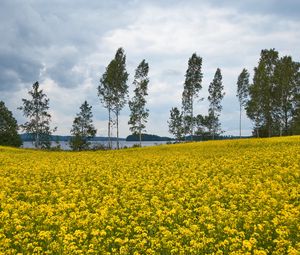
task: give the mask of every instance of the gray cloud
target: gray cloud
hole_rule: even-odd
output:
[[[212,0],[208,2],[213,6],[219,8],[234,8],[239,12],[243,14],[248,14],[273,15],[286,18],[285,19],[299,19],[300,11],[300,2],[297,0],[287,0],[283,1],[279,0],[267,0],[263,1],[259,0],[245,0],[241,1],[229,0],[224,1],[216,0]]]
[[[38,61],[27,56],[18,55],[14,52],[12,53],[8,53],[0,52],[0,91],[11,90],[15,90],[22,87],[20,85],[24,83],[30,83],[38,79],[40,70],[43,66]]]
[[[80,85],[82,81],[82,73],[73,71],[74,67],[81,65],[88,65],[84,61],[90,55],[97,53],[100,39],[103,34],[116,26],[120,26],[119,21],[125,25],[131,19],[125,15],[114,19],[118,12],[124,10],[125,6],[122,1],[90,1],[77,1],[76,4],[66,1],[34,1],[28,2],[22,1],[1,0],[0,17],[1,24],[0,31],[3,36],[0,43],[0,62],[1,88],[4,89],[9,86],[14,89],[19,87],[20,83],[26,83],[43,77],[38,76],[43,66],[47,66],[47,74],[61,86],[71,87]],[[76,48],[77,53],[64,53],[67,48]]]
[[[300,49],[300,2],[295,0],[265,0],[226,1],[212,0],[208,1],[184,0],[120,1],[76,0],[30,1],[2,0],[0,4],[0,32],[2,36],[0,42],[0,98],[13,108],[17,103],[13,102],[18,94],[18,100],[26,95],[27,91],[36,80],[41,81],[41,85],[49,96],[54,118],[61,133],[68,133],[72,118],[85,98],[93,105],[94,117],[99,125],[103,125],[106,112],[97,99],[96,90],[99,79],[119,46],[124,47],[127,57],[127,68],[130,75],[130,86],[137,66],[144,57],[150,66],[150,78],[148,104],[150,114],[148,130],[167,136],[167,120],[171,107],[180,106],[182,89],[188,58],[196,51],[203,59],[203,84],[202,97],[207,97],[207,89],[217,67],[221,67],[226,94],[224,104],[222,122],[228,131],[235,132],[237,120],[234,116],[238,105],[235,96],[236,77],[244,66],[251,72],[257,63],[261,49],[274,47],[282,54],[287,54],[297,57]],[[205,113],[207,109],[207,102],[203,101],[196,106],[197,111]],[[128,135],[127,120],[122,125],[121,136]],[[123,112],[122,120],[126,120],[129,112],[127,107]],[[251,124],[248,120],[244,129],[251,129]]]

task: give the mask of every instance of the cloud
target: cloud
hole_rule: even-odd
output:
[[[2,36],[0,43],[0,97],[14,112],[19,122],[24,120],[19,112],[14,110],[21,102],[21,98],[26,96],[33,83],[38,80],[50,99],[50,104],[54,124],[58,126],[58,134],[68,134],[74,116],[85,99],[93,106],[94,118],[99,134],[105,134],[107,113],[97,98],[97,88],[101,75],[119,47],[124,47],[127,58],[127,69],[130,74],[129,81],[131,96],[133,91],[132,84],[135,69],[142,59],[146,59],[150,66],[149,77],[150,77],[148,103],[150,114],[147,126],[149,132],[168,135],[167,121],[170,109],[175,106],[180,107],[184,78],[189,57],[196,51],[203,59],[202,71],[204,75],[202,86],[201,97],[207,98],[207,89],[217,68],[221,68],[226,95],[223,101],[222,123],[227,132],[236,133],[238,122],[238,104],[235,94],[237,77],[245,66],[253,75],[253,67],[257,65],[261,49],[276,48],[281,55],[290,55],[297,58],[300,47],[300,2],[295,0],[280,1],[274,0],[216,1],[179,0],[125,1],[118,0],[106,1],[93,0],[89,1],[80,0],[73,2],[66,0],[40,1],[26,1],[2,0],[0,11],[0,32]],[[128,122],[129,110],[126,106],[121,113],[121,136],[129,135]],[[208,101],[195,103],[196,114],[207,112]],[[251,130],[251,122],[246,120],[244,130]]]
[[[16,53],[4,52],[0,52],[0,91],[17,90],[21,88],[21,84],[28,83],[32,82],[32,80],[37,80],[39,77],[40,71],[42,67],[42,64],[34,59],[23,55],[17,55]]]

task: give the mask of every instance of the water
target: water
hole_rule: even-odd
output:
[[[51,147],[54,147],[58,145],[59,144],[62,150],[71,150],[71,149],[68,142],[64,141],[60,141],[59,143],[52,141],[51,143]],[[142,141],[142,147],[150,146],[154,146],[158,145],[165,144],[168,142],[166,141]],[[135,141],[125,141],[121,140],[123,141],[119,141],[120,148],[131,147],[132,147],[137,144],[139,144],[139,142]],[[103,145],[106,147],[108,147],[108,141],[91,141],[91,147],[93,147],[99,145]],[[32,142],[25,141],[23,144],[22,148],[35,148]],[[113,149],[115,149],[117,145],[116,141],[113,141],[112,144]]]

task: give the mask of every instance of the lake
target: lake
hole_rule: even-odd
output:
[[[153,146],[158,145],[165,144],[169,141],[142,141],[142,147]],[[121,140],[120,142],[119,140],[120,148],[128,147],[132,147],[136,144],[139,144],[139,142],[135,141],[127,141]],[[107,147],[108,145],[108,141],[91,141],[91,147],[99,145],[103,145]],[[68,142],[64,141],[60,141],[59,144],[60,145],[62,150],[70,150],[70,147]],[[25,141],[23,144],[22,148],[34,148],[34,146],[32,142]],[[113,141],[112,144],[113,149],[115,149],[117,145],[116,141]],[[51,147],[57,146],[57,142],[52,141],[51,143]]]

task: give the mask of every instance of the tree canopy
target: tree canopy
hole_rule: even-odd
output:
[[[128,88],[127,81],[129,75],[126,70],[126,56],[123,49],[119,48],[115,54],[115,58],[111,61],[107,67],[105,72],[100,80],[100,83],[98,87],[98,95],[103,106],[108,109],[109,118],[108,123],[108,134],[110,142],[110,149],[111,147],[111,130],[113,122],[111,114],[113,112],[116,118],[117,138],[117,148],[119,148],[119,118],[120,112],[123,108],[127,102]]]
[[[142,138],[141,136],[143,131],[145,131],[147,119],[149,115],[149,110],[145,108],[146,102],[145,97],[149,94],[147,93],[149,80],[148,76],[149,68],[148,64],[144,59],[138,66],[135,73],[133,84],[135,86],[133,99],[129,101],[129,107],[131,111],[128,123],[130,125],[130,129],[133,134],[138,134],[139,136],[140,146]]]
[[[89,145],[90,145],[89,139],[95,137],[96,131],[95,127],[94,127],[92,119],[93,115],[91,110],[93,106],[89,106],[89,105],[86,100],[80,107],[80,111],[76,116],[73,122],[72,128],[70,132],[73,136],[70,141],[70,146],[73,150],[78,151],[89,149]]]
[[[195,53],[193,53],[188,62],[188,68],[185,75],[184,89],[182,95],[182,103],[183,119],[184,129],[185,135],[190,134],[192,139],[194,132],[194,100],[199,97],[199,93],[202,88],[202,81],[203,75],[201,70],[202,66],[202,58]]]
[[[262,50],[258,65],[254,70],[253,82],[249,87],[249,99],[246,105],[246,111],[248,116],[253,122],[256,136],[261,137],[267,136],[295,134],[297,129],[297,114],[299,106],[300,82],[299,63],[294,62],[290,56],[285,56],[279,59],[279,53],[274,49]]]
[[[211,122],[212,132],[212,136],[214,140],[215,136],[221,133],[219,118],[222,107],[221,102],[225,94],[225,92],[223,92],[224,88],[224,87],[222,83],[222,76],[220,68],[217,68],[213,80],[210,84],[208,90],[209,94],[208,98],[209,104],[209,119]]]
[[[51,116],[49,112],[48,113],[49,107],[49,100],[46,95],[43,91],[39,89],[39,83],[35,82],[32,87],[32,89],[27,93],[30,95],[30,99],[22,99],[23,105],[17,109],[23,110],[23,115],[29,120],[21,125],[22,129],[29,134],[31,134],[36,148],[50,148],[51,145],[50,136],[57,128],[52,129],[50,128]]]
[[[241,136],[241,125],[242,111],[242,107],[245,107],[248,99],[249,91],[249,75],[248,71],[244,68],[240,74],[237,81],[237,96],[239,101],[240,109],[240,124],[239,122],[240,138]]]
[[[0,145],[7,146],[19,147],[23,144],[22,143],[21,139],[17,131],[18,131],[18,127],[16,119],[13,116],[12,112],[6,107],[4,102],[0,100]]]

